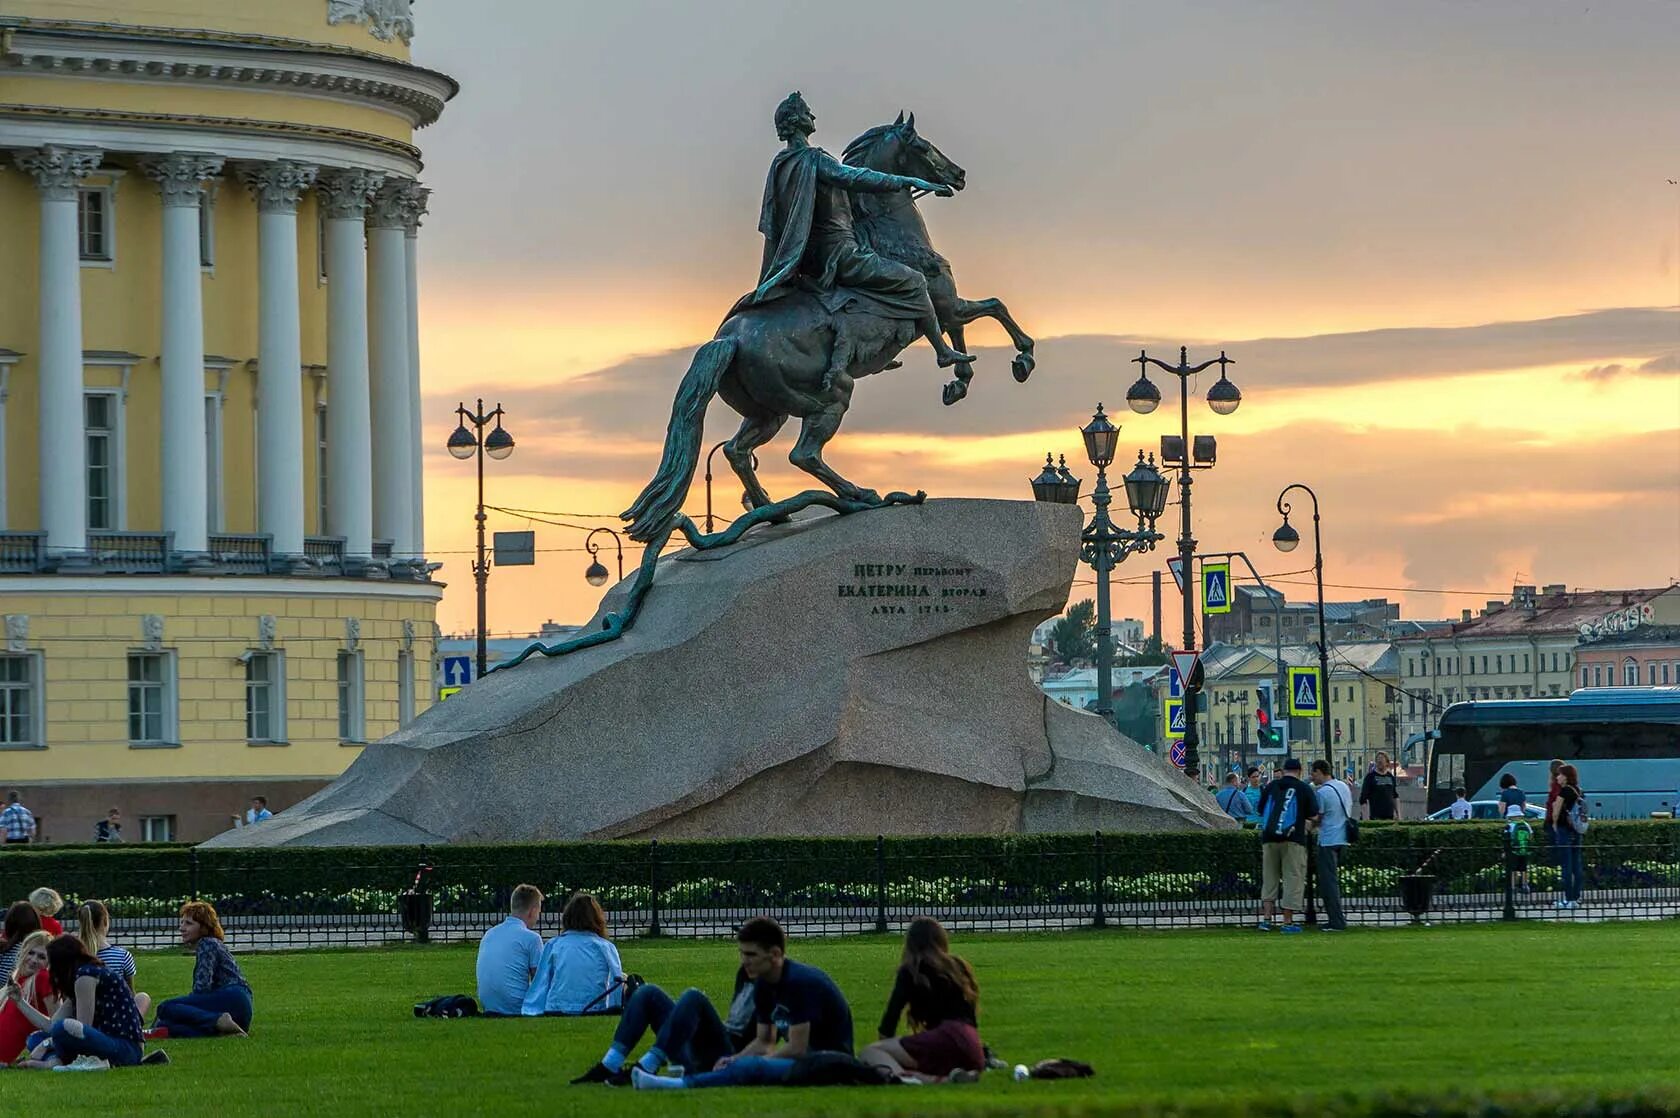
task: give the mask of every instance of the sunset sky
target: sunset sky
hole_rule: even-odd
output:
[[[1227,418],[1192,400],[1192,432],[1219,436],[1220,465],[1197,478],[1194,530],[1206,550],[1246,549],[1263,573],[1301,571],[1312,559],[1271,549],[1277,491],[1292,481],[1313,485],[1322,499],[1329,598],[1398,597],[1405,617],[1437,620],[1508,594],[1513,580],[1587,587],[1661,586],[1680,576],[1680,193],[1680,103],[1673,76],[1680,4],[1204,3],[800,2],[584,5],[533,0],[418,5],[415,60],[458,77],[463,93],[421,136],[433,198],[422,238],[422,362],[428,400],[427,543],[449,585],[439,616],[446,632],[471,628],[472,469],[442,451],[460,397],[504,402],[519,450],[490,468],[489,501],[576,524],[611,524],[654,469],[675,383],[732,301],[755,283],[762,241],[754,226],[766,168],[777,147],[770,114],[788,90],[803,90],[828,150],[910,108],[921,132],[967,170],[968,190],[920,205],[967,298],[1001,297],[1040,344],[1034,378],[1014,383],[1002,332],[983,324],[968,331],[980,359],[969,399],[945,409],[926,343],[911,348],[904,369],[862,382],[829,460],[854,480],[879,488],[1031,499],[1026,481],[1053,450],[1093,485],[1076,430],[1102,399],[1123,425],[1122,448],[1153,447],[1177,425],[1176,390],[1147,418],[1123,409],[1137,349],[1198,360],[1228,350],[1245,403]],[[583,582],[582,532],[537,523],[538,565],[492,574],[489,623],[496,634],[588,619],[601,593]],[[1147,577],[1163,552],[1123,566],[1116,614],[1147,617]],[[764,453],[766,484],[780,496],[809,486],[784,462],[792,428]],[[715,501],[725,516],[739,509],[739,488],[719,457]],[[733,434],[737,417],[719,402],[708,419],[707,444]],[[1310,574],[1282,575],[1290,598],[1311,597]],[[532,526],[495,514],[494,529]],[[688,510],[705,507],[698,477]]]

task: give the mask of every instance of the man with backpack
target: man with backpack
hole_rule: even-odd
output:
[[[1261,819],[1262,867],[1261,918],[1257,928],[1270,932],[1275,926],[1274,917],[1280,906],[1283,914],[1282,933],[1297,934],[1303,929],[1295,921],[1295,913],[1304,907],[1305,881],[1310,824],[1320,815],[1315,792],[1299,777],[1303,766],[1298,758],[1290,757],[1283,763],[1283,772],[1262,790],[1258,812]]]

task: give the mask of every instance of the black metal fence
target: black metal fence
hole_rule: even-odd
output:
[[[44,883],[60,890],[70,907],[87,896],[104,900],[113,912],[114,940],[132,948],[166,947],[176,941],[176,912],[189,897],[212,901],[239,950],[474,940],[506,913],[510,889],[521,880],[539,885],[551,898],[543,930],[555,931],[561,900],[573,890],[589,890],[601,900],[614,936],[724,937],[751,915],[771,914],[798,937],[901,930],[915,915],[933,915],[955,931],[1028,931],[1107,927],[1166,928],[1241,926],[1256,920],[1260,879],[1260,845],[1254,836],[1108,836],[1099,833],[1044,841],[876,839],[761,844],[671,843],[562,844],[477,854],[474,847],[318,852],[301,865],[298,851],[240,851],[237,860],[186,849],[151,852],[140,871],[133,860],[97,855],[42,863],[32,878],[29,859],[0,855],[0,897],[11,900]],[[1680,828],[1654,830],[1636,826],[1586,839],[1581,907],[1559,909],[1561,874],[1550,847],[1539,841],[1528,857],[1530,892],[1518,887],[1510,841],[1485,830],[1479,842],[1425,842],[1433,830],[1423,826],[1347,849],[1339,877],[1344,912],[1355,927],[1443,921],[1655,919],[1680,915]]]

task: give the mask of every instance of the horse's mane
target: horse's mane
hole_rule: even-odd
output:
[[[856,166],[862,166],[866,158],[883,136],[897,128],[896,122],[872,127],[846,145],[841,162]]]

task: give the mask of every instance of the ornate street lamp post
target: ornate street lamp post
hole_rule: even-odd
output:
[[[1108,513],[1112,500],[1105,469],[1113,462],[1120,432],[1099,406],[1092,420],[1080,431],[1090,460],[1098,471],[1096,487],[1092,495],[1094,515],[1081,535],[1081,559],[1097,573],[1096,618],[1097,701],[1094,712],[1113,725],[1112,690],[1113,644],[1111,634],[1110,571],[1133,552],[1152,550],[1163,536],[1154,530],[1156,519],[1163,512],[1170,483],[1139,450],[1137,463],[1123,480],[1128,506],[1137,521],[1137,531],[1117,529]],[[1044,469],[1031,483],[1036,501],[1071,504],[1077,501],[1080,482],[1068,471],[1064,459],[1059,469],[1052,465],[1049,454]]]
[[[596,534],[605,533],[612,537],[616,545],[618,581],[623,582],[623,540],[619,533],[610,527],[601,526],[594,529],[586,536],[585,547],[591,556],[591,562],[585,573],[585,579],[589,585],[597,587],[604,585],[609,577],[608,569],[599,561],[598,554],[600,546],[594,542]]]
[[[1161,404],[1161,391],[1147,378],[1150,364],[1178,378],[1181,391],[1181,433],[1162,437],[1161,460],[1164,467],[1178,466],[1181,512],[1181,532],[1177,542],[1183,574],[1182,601],[1183,649],[1195,648],[1195,608],[1194,561],[1196,544],[1191,527],[1192,470],[1213,468],[1216,458],[1216,439],[1212,436],[1190,436],[1188,424],[1188,379],[1214,365],[1221,366],[1220,378],[1206,393],[1207,404],[1217,415],[1230,415],[1241,404],[1241,391],[1226,377],[1226,366],[1235,363],[1222,352],[1219,357],[1193,366],[1187,362],[1187,347],[1181,347],[1179,364],[1172,366],[1143,352],[1133,361],[1140,365],[1140,377],[1127,392],[1127,404],[1138,414],[1148,414]],[[1189,679],[1183,681],[1186,720],[1185,747],[1185,774],[1192,779],[1199,777],[1200,768],[1198,727],[1196,717],[1198,690]]]
[[[469,411],[463,403],[457,409],[461,422],[446,442],[449,453],[459,460],[477,457],[477,497],[476,516],[477,536],[476,559],[473,567],[477,596],[477,677],[482,678],[487,670],[487,582],[489,570],[485,544],[484,459],[485,455],[498,460],[505,459],[512,453],[515,444],[512,437],[502,426],[503,409],[499,403],[493,411],[485,414],[484,401],[479,398],[476,411]],[[496,427],[486,435],[483,429],[493,421]]]
[[[1277,508],[1283,517],[1283,523],[1274,531],[1273,542],[1279,551],[1287,553],[1293,551],[1300,543],[1299,533],[1289,522],[1291,506],[1284,498],[1294,488],[1306,493],[1312,501],[1315,550],[1315,574],[1317,595],[1318,653],[1320,670],[1319,697],[1324,745],[1324,760],[1335,770],[1333,755],[1330,679],[1327,637],[1324,609],[1323,568],[1318,500],[1314,491],[1304,484],[1296,483],[1285,487],[1278,497]]]

